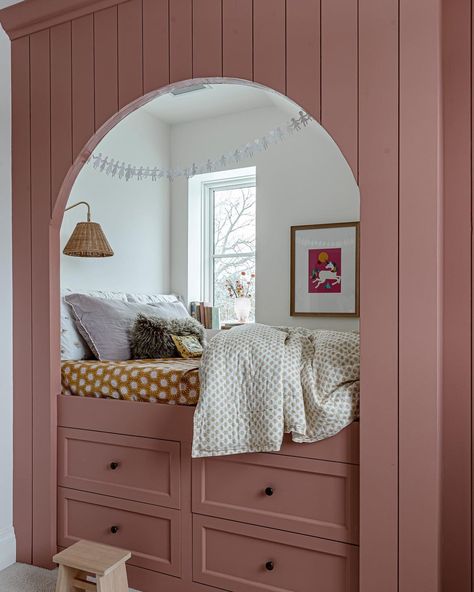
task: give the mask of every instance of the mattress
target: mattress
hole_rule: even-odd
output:
[[[63,361],[61,368],[62,394],[76,396],[126,400],[175,405],[196,405],[199,397],[199,368],[200,360],[192,359],[168,359],[121,361],[116,362],[110,361],[85,360],[75,361]]]

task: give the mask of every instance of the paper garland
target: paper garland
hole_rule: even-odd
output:
[[[96,170],[124,181],[149,179],[155,182],[162,178],[172,181],[178,177],[190,178],[198,174],[209,173],[221,170],[230,165],[236,164],[245,159],[252,158],[255,153],[266,151],[273,145],[283,141],[289,136],[299,132],[307,127],[312,117],[303,111],[299,111],[298,117],[293,117],[285,123],[271,130],[267,134],[223,154],[218,159],[208,159],[203,163],[193,163],[187,166],[169,169],[164,169],[158,166],[153,167],[127,164],[123,161],[105,155],[101,152],[91,155],[87,162]]]

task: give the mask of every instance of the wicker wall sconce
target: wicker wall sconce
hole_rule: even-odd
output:
[[[64,209],[67,211],[80,205],[85,205],[87,208],[87,222],[78,222],[63,251],[65,255],[77,257],[109,257],[115,255],[100,225],[91,221],[90,205],[84,200]]]

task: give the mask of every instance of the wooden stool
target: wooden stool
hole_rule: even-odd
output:
[[[129,592],[125,562],[132,556],[130,552],[106,545],[85,541],[80,541],[55,555],[52,560],[59,565],[59,571],[56,588],[56,592],[75,592],[80,590],[87,592]],[[87,581],[87,575],[96,576],[96,584]]]

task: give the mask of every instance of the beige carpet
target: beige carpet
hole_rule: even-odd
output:
[[[54,592],[56,580],[56,572],[27,565],[17,563],[0,572],[0,592]]]
[[[0,592],[55,592],[56,571],[51,571],[35,567],[29,565],[17,563],[0,572]]]

